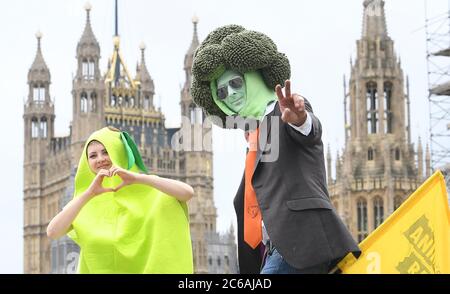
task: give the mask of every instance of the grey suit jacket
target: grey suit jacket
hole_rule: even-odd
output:
[[[259,147],[252,182],[255,190],[265,226],[271,241],[275,247],[288,263],[295,268],[302,269],[321,264],[328,263],[331,268],[342,258],[350,252],[357,256],[361,253],[359,248],[344,224],[337,215],[330,201],[326,184],[326,175],[324,161],[323,144],[321,138],[322,131],[320,122],[312,112],[309,102],[305,101],[312,119],[312,129],[309,135],[305,136],[282,121],[278,102],[272,112],[266,116],[260,129],[260,140],[268,142]],[[259,273],[261,264],[261,253],[259,248],[254,250],[243,241],[244,176],[234,200],[238,224],[238,249],[240,273]],[[264,131],[264,126],[267,121],[267,132]],[[268,156],[271,152],[277,156]]]

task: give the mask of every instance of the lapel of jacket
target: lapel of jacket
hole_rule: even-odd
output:
[[[271,120],[278,106],[278,102],[274,102],[276,103],[272,112],[271,112],[265,116],[259,126],[259,133],[257,155],[255,165],[253,172],[253,174],[254,174],[263,154],[263,151],[266,150],[266,146],[270,135],[271,127]]]

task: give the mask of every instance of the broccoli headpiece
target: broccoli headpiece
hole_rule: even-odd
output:
[[[252,71],[258,71],[261,75],[266,85],[269,89],[274,89],[277,84],[283,85],[285,81],[290,78],[290,68],[289,61],[283,53],[278,52],[275,44],[269,37],[264,34],[254,31],[247,30],[241,26],[237,25],[229,25],[218,28],[209,34],[196,51],[194,58],[192,70],[193,75],[191,87],[191,92],[194,102],[199,106],[203,108],[208,115],[219,116],[224,122],[227,116],[215,103],[211,91],[210,83],[218,78],[225,70],[229,69],[244,73]]]

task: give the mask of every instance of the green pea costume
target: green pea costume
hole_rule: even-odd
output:
[[[79,245],[81,250],[78,267],[78,273],[193,273],[193,263],[187,204],[148,185],[134,184],[123,187],[118,191],[105,193],[94,197],[82,208],[72,224],[72,230],[67,234]],[[94,140],[101,142],[107,150],[113,165],[135,172],[146,170],[135,144],[127,134],[107,128],[104,128],[93,133],[87,141],[80,159],[76,176],[74,198],[82,195],[90,185],[96,176],[89,167],[87,156],[87,145]],[[104,178],[103,185],[106,189],[116,187],[123,181],[118,176]]]

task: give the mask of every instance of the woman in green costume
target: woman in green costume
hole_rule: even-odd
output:
[[[188,214],[186,202],[194,196],[192,187],[182,182],[146,174],[147,170],[132,138],[126,133],[110,127],[106,127],[93,133],[87,141],[80,159],[75,179],[74,198],[49,223],[47,233],[50,238],[55,239],[68,234],[81,248],[78,266],[78,273],[193,273],[193,263]]]

